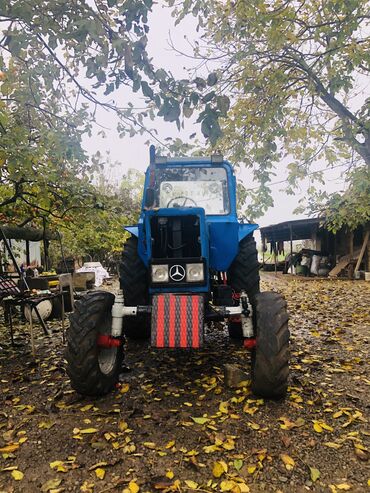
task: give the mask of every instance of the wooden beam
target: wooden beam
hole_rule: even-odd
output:
[[[365,235],[364,239],[359,256],[355,267],[355,272],[357,272],[359,268],[367,246],[369,239],[370,231],[368,230]]]

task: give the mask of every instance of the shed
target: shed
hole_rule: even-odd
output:
[[[311,240],[312,249],[324,255],[332,257],[333,266],[341,264],[345,268],[356,260],[356,265],[355,270],[359,270],[361,263],[366,271],[370,270],[369,259],[370,261],[369,240],[369,225],[365,226],[360,226],[353,231],[343,228],[336,233],[330,231],[326,228],[324,218],[307,218],[303,219],[288,221],[260,228],[263,247],[264,252],[266,249],[266,244],[269,243],[275,255],[275,265],[276,263],[276,245],[280,242],[289,242],[290,246],[290,254],[293,254],[293,241],[298,240]],[[339,274],[342,269],[338,268],[334,275]]]

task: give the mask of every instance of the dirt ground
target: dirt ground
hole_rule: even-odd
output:
[[[249,371],[249,353],[238,344],[229,341],[225,327],[220,326],[207,328],[206,346],[199,352],[162,352],[151,350],[146,343],[128,343],[126,365],[121,384],[114,393],[96,400],[82,398],[72,391],[67,378],[58,321],[51,323],[56,331],[50,339],[37,330],[37,360],[32,361],[26,326],[20,326],[17,333],[17,347],[11,348],[6,330],[2,322],[0,329],[0,492],[121,492],[130,493],[163,491],[238,492],[361,492],[370,491],[369,430],[370,392],[369,357],[369,328],[370,284],[363,281],[301,280],[264,274],[263,288],[282,292],[287,298],[290,313],[291,345],[291,365],[290,386],[287,399],[277,402],[254,398],[247,386],[236,390],[223,388],[223,367],[225,363],[236,363]]]

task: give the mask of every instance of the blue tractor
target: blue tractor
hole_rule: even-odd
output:
[[[260,292],[257,251],[253,233],[258,225],[238,222],[236,203],[236,179],[231,165],[220,156],[208,158],[168,158],[156,156],[153,145],[150,151],[150,164],[146,173],[141,215],[137,225],[125,228],[131,235],[124,246],[120,271],[120,292],[116,295],[103,291],[92,291],[76,303],[75,311],[70,318],[66,355],[72,387],[82,395],[101,395],[110,391],[117,384],[122,362],[125,336],[134,339],[150,338],[152,348],[169,348],[197,349],[203,346],[205,323],[212,321],[227,321],[230,337],[240,339],[251,352],[251,368],[252,390],[256,395],[271,398],[282,398],[286,393],[289,368],[289,335],[286,303],[282,296],[273,292]]]

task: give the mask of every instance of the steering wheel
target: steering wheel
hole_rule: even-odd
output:
[[[197,205],[195,201],[191,198],[186,196],[178,196],[169,200],[166,207],[168,208],[172,206],[172,203],[174,203],[174,206],[181,207],[185,207],[187,202],[189,201],[190,202],[194,205],[193,206],[197,207]],[[183,202],[182,204],[175,204],[174,202],[179,199],[184,201]]]

